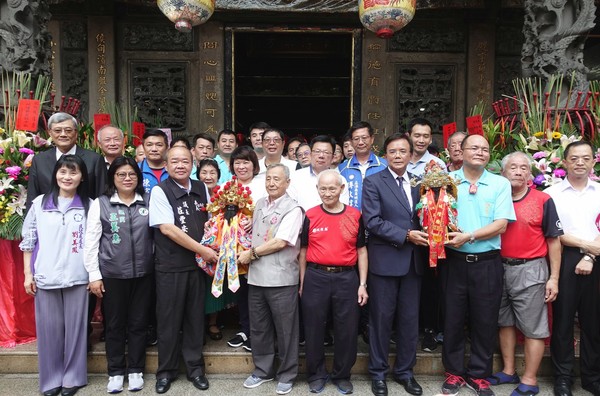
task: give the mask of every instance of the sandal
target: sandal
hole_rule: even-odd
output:
[[[223,336],[222,333],[217,324],[210,324],[208,328],[208,334],[211,339],[217,341],[217,340],[221,340]],[[217,329],[216,330],[216,331],[213,330]]]
[[[512,384],[519,384],[520,382],[519,376],[516,373],[512,375],[509,375],[501,371],[499,372],[494,374],[487,378],[487,380],[491,385]]]
[[[512,393],[511,392],[511,396],[534,396],[538,394],[539,392],[539,387],[537,386],[529,385],[521,383],[520,383],[518,387],[514,389]]]

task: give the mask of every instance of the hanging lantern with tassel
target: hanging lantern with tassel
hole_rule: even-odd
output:
[[[196,26],[206,22],[210,18],[214,11],[215,5],[215,0],[157,0],[157,4],[162,13],[171,21],[175,23],[175,28],[180,31],[188,33],[192,31],[193,26]]]
[[[407,25],[414,18],[416,7],[416,0],[359,0],[359,15],[361,23],[368,29],[376,33],[378,37],[386,39],[392,37],[394,33]]]

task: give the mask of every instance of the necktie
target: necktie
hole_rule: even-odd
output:
[[[401,177],[397,177],[398,182],[401,193],[403,197],[406,201],[407,205],[411,211],[412,212],[411,202],[410,201],[403,186],[404,179]]]

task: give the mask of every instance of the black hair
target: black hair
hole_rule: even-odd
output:
[[[593,147],[592,145],[589,141],[585,140],[578,140],[580,141],[575,141],[568,144],[565,149],[563,155],[563,159],[566,159],[570,150],[575,147],[582,146],[589,146],[592,151],[592,156],[594,153]]]
[[[134,192],[144,196],[145,192],[143,186],[143,176],[141,171],[139,167],[133,158],[123,156],[119,156],[113,160],[109,168],[106,182],[106,186],[105,195],[110,197],[118,191],[114,182],[114,178],[119,168],[129,165],[133,168],[136,174],[137,178],[137,184]]]
[[[408,142],[410,148],[410,152],[412,155],[413,149],[413,145],[411,139],[406,134],[402,133],[394,133],[386,138],[384,142],[383,149],[384,153],[388,151],[387,150],[388,145],[394,141],[399,140],[404,140]]]
[[[310,144],[311,152],[315,143],[320,142],[327,143],[331,145],[332,147],[332,153],[334,153],[336,144],[335,140],[330,136],[326,135],[318,135],[311,140]]]
[[[273,132],[278,133],[283,142],[285,142],[285,134],[280,129],[274,128],[269,128],[264,130],[262,135],[262,139],[264,139],[265,134]]]
[[[412,132],[412,128],[416,125],[422,125],[427,126],[429,127],[431,132],[433,133],[433,128],[431,123],[427,119],[421,118],[414,118],[409,122],[408,127],[408,134],[410,135]]]
[[[177,138],[173,138],[171,142],[169,147],[172,148],[175,144],[179,142],[183,142],[184,144],[188,149],[189,150],[191,150],[191,147],[189,142],[187,138],[183,137],[175,137]]]
[[[87,178],[88,177],[87,168],[82,158],[76,155],[67,154],[60,157],[55,166],[52,174],[51,187],[50,192],[46,193],[42,199],[42,205],[43,207],[50,198],[56,207],[58,207],[58,198],[60,190],[57,180],[57,173],[63,166],[70,170],[79,170],[82,175],[81,181],[76,190],[76,195],[79,196],[84,207],[84,212],[87,214],[89,207],[89,188]]]
[[[215,140],[212,136],[207,133],[199,133],[195,135],[194,136],[192,140],[193,142],[193,146],[195,147],[199,139],[203,139],[209,141],[212,145],[214,150],[215,146]]]
[[[347,133],[350,137],[351,140],[353,132],[359,129],[367,128],[368,130],[369,136],[373,136],[374,135],[374,131],[370,123],[369,123],[365,121],[358,121],[353,124],[350,128]]]
[[[258,129],[265,130],[271,128],[269,124],[265,122],[259,121],[260,122],[256,122],[251,125],[250,126],[248,130],[249,134],[253,129]]]
[[[165,145],[168,145],[168,138],[165,132],[159,129],[153,128],[146,130],[142,138],[142,142],[145,142],[146,139],[150,137],[155,136],[161,137],[164,139]]]
[[[230,166],[229,166],[231,174],[235,174],[234,169],[234,163],[236,159],[246,160],[252,162],[253,166],[253,175],[256,176],[260,171],[260,167],[259,163],[258,158],[254,150],[247,146],[240,146],[235,149],[231,154],[230,159]]]
[[[207,166],[211,166],[215,168],[217,172],[217,179],[220,179],[221,175],[221,172],[218,164],[214,159],[210,158],[206,158],[201,160],[198,164],[196,174],[197,179],[200,180],[200,172],[202,168]]]
[[[342,138],[342,147],[344,142],[345,143],[347,141],[352,141],[352,137],[351,133],[347,132],[349,133],[344,134]]]
[[[219,132],[217,137],[217,141],[219,141],[222,135],[233,135],[237,144],[237,134],[232,130],[228,129],[224,129]]]
[[[290,144],[294,142],[305,143],[306,143],[306,141],[303,137],[299,136],[295,136],[291,138],[286,142],[286,148],[285,146],[284,152],[287,152],[287,150]]]

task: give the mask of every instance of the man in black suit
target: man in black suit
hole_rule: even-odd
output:
[[[422,246],[427,246],[427,234],[419,230],[420,226],[413,207],[419,200],[418,188],[411,186],[411,175],[405,171],[413,152],[412,143],[405,134],[395,134],[385,139],[384,149],[388,163],[388,168],[365,178],[362,193],[362,210],[365,227],[369,231],[368,244],[369,266],[368,285],[370,298],[370,352],[369,369],[372,379],[372,392],[376,395],[387,395],[388,391],[385,377],[389,369],[388,360],[389,343],[394,319],[396,320],[396,341],[397,355],[393,370],[393,377],[409,394],[420,395],[424,391],[414,378],[413,369],[416,362],[416,350],[418,339],[418,323],[420,291],[425,257]]]
[[[55,147],[34,156],[29,173],[26,207],[28,211],[32,201],[38,196],[50,192],[53,170],[57,161],[62,155],[69,154],[77,155],[82,158],[88,170],[87,178],[88,192],[90,198],[95,199],[104,192],[106,167],[103,158],[97,153],[77,146],[78,129],[77,120],[72,116],[66,113],[56,113],[48,119],[48,132]]]

